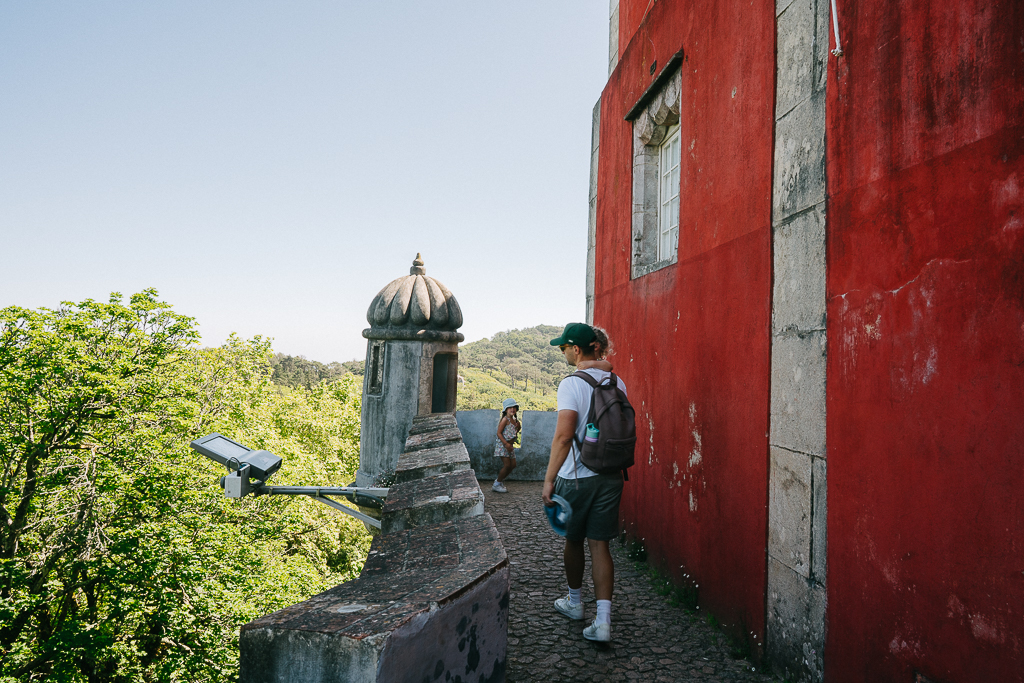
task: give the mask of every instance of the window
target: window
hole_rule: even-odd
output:
[[[660,181],[659,186],[659,238],[658,261],[670,260],[675,254],[678,241],[678,227],[680,211],[679,201],[680,187],[680,144],[679,127],[675,126],[670,131],[667,138],[660,147],[659,164]]]
[[[679,117],[681,74],[676,68],[672,74],[659,77],[658,82],[629,115],[633,124],[632,251],[631,276],[637,278],[677,262],[681,190],[681,150]]]

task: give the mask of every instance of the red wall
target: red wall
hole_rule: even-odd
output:
[[[828,633],[825,663],[829,682],[911,681],[915,671],[935,681],[1024,681],[1024,170],[1024,4],[1018,0],[921,0],[906,2],[840,2],[839,24],[846,57],[829,60],[827,113],[828,235]]]
[[[700,605],[758,648],[764,637],[771,260],[770,216],[774,77],[774,3],[762,0],[752,5],[701,0],[686,3],[672,0],[638,3],[620,2],[620,26],[628,26],[650,8],[635,36],[620,37],[621,60],[602,94],[597,225],[595,323],[608,329],[616,346],[615,367],[627,383],[638,421],[637,465],[632,469],[621,509],[629,533],[644,541],[652,561],[679,578],[687,573],[699,587]],[[679,263],[633,281],[629,277],[631,234],[632,126],[622,119],[652,81],[651,62],[661,67],[682,47],[687,55],[682,68],[681,138],[683,147]]]

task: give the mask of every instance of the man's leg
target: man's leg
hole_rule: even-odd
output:
[[[563,554],[563,558],[567,582],[570,589],[576,590],[581,588],[583,580],[585,561],[585,554],[583,540],[573,541],[566,539]]]
[[[582,631],[585,639],[607,643],[611,638],[611,602],[614,579],[614,568],[608,541],[588,540],[591,553],[592,571],[596,600],[596,615],[593,623]]]
[[[614,567],[608,541],[588,540],[591,556],[593,580],[595,589],[595,596],[597,600],[612,600],[614,577]],[[581,561],[580,568],[580,581],[582,581],[583,566]]]
[[[585,558],[583,540],[575,541],[566,539],[563,554],[563,559],[568,587],[568,596],[556,600],[554,604],[556,610],[574,620],[581,620],[585,617],[580,593],[582,586]]]

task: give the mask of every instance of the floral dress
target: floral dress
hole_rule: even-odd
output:
[[[510,420],[503,430],[502,434],[506,440],[511,443],[518,436],[518,431],[514,423]],[[508,453],[508,452],[501,440],[495,435],[495,444],[494,457],[514,457]]]

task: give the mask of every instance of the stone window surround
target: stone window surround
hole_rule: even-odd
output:
[[[368,395],[380,396],[383,392],[383,386],[385,355],[386,343],[382,340],[373,340],[370,344],[368,355],[368,362],[365,370],[367,386],[366,391]]]
[[[659,258],[660,225],[659,218],[659,200],[661,144],[665,141],[670,129],[679,123],[681,80],[681,71],[675,63],[665,67],[675,71],[658,77],[657,90],[633,118],[633,175],[632,198],[632,258],[631,277],[634,279],[676,263],[678,255],[678,239],[667,258]]]

